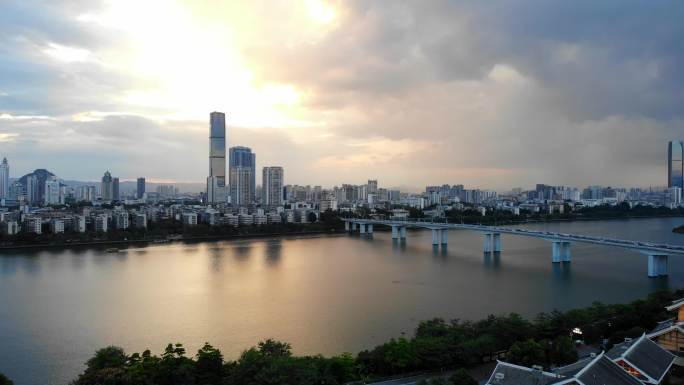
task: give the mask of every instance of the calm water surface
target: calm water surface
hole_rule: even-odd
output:
[[[669,278],[649,279],[646,275],[646,257],[634,252],[602,246],[573,244],[573,263],[563,265],[550,263],[551,245],[542,240],[502,235],[503,251],[500,256],[483,256],[481,235],[467,231],[450,231],[448,249],[433,249],[428,231],[412,231],[405,243],[394,243],[387,232],[376,232],[372,239],[346,235],[230,241],[214,243],[176,244],[127,249],[115,254],[97,250],[62,250],[0,254],[0,371],[14,379],[16,384],[66,384],[84,369],[83,363],[100,347],[115,343],[130,352],[149,348],[158,354],[168,342],[183,342],[192,354],[206,341],[220,348],[226,357],[234,360],[241,351],[268,337],[290,342],[297,354],[355,352],[411,332],[419,321],[433,317],[478,319],[492,313],[518,312],[528,316],[544,311],[584,306],[594,301],[621,302],[639,298],[656,289],[684,287],[684,259],[671,257]],[[672,234],[671,228],[684,224],[684,218],[537,224],[528,228],[684,244],[684,235]]]

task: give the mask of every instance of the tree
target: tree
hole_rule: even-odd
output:
[[[542,345],[532,339],[529,339],[525,341],[519,341],[512,345],[508,353],[507,358],[508,361],[514,364],[530,367],[534,365],[542,365],[546,360],[544,349]]]
[[[114,346],[110,346],[97,350],[94,357],[88,360],[86,364],[88,370],[98,370],[106,368],[120,368],[124,366],[127,360],[127,356],[122,348]]]
[[[478,385],[478,381],[473,378],[468,372],[468,371],[463,368],[459,368],[450,378],[449,380],[452,385]]]
[[[223,367],[223,357],[220,351],[212,347],[209,343],[205,343],[203,347],[198,352],[195,367],[197,382],[200,385],[220,385],[222,381]]]
[[[557,365],[564,365],[572,363],[577,361],[578,355],[572,340],[569,336],[560,336],[553,340],[549,354],[549,363]]]
[[[318,218],[316,214],[313,212],[309,212],[307,218],[309,223],[313,223],[317,222]]]
[[[401,338],[397,339],[391,339],[385,346],[385,361],[388,365],[392,373],[401,373],[413,369],[415,366],[417,361],[414,347],[406,338]]]
[[[7,377],[4,374],[0,373],[0,385],[13,385],[13,382]]]
[[[258,345],[259,352],[263,355],[269,357],[287,357],[291,356],[291,344],[287,343],[276,341],[272,339],[268,339],[261,342]]]

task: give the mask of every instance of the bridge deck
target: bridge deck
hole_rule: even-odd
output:
[[[642,241],[626,240],[595,236],[569,234],[513,228],[492,226],[446,223],[409,220],[382,220],[362,219],[342,218],[342,221],[363,224],[367,224],[403,227],[435,229],[458,229],[469,230],[488,233],[500,233],[539,238],[551,241],[577,242],[618,247],[624,248],[650,254],[675,255],[684,255],[684,246],[665,244],[658,244]]]

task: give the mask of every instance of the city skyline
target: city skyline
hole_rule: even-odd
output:
[[[105,169],[115,170],[122,180],[144,175],[154,181],[206,183],[206,112],[213,110],[226,111],[231,143],[245,144],[260,154],[256,169],[277,163],[287,169],[289,182],[328,186],[380,177],[386,185],[416,190],[425,185],[448,182],[501,190],[515,185],[531,186],[540,181],[561,185],[660,185],[664,182],[662,143],[680,139],[683,118],[680,69],[684,59],[676,45],[683,32],[677,17],[681,3],[647,4],[533,4],[524,2],[495,9],[480,3],[325,2],[312,0],[271,6],[183,2],[54,2],[49,5],[10,0],[3,9],[0,68],[0,143],[17,176],[42,167],[56,170],[66,180],[97,180]],[[608,20],[594,14],[613,14]],[[111,146],[117,151],[98,151]]]

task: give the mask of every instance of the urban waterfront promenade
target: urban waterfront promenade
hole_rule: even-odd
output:
[[[406,239],[406,228],[417,228],[428,229],[432,231],[432,244],[437,247],[441,244],[444,248],[448,243],[448,230],[469,230],[483,233],[484,238],[483,249],[485,253],[498,253],[502,251],[501,234],[506,234],[538,238],[546,240],[552,243],[551,261],[555,263],[563,262],[567,263],[571,262],[571,242],[577,242],[624,248],[642,253],[648,257],[648,277],[664,276],[668,275],[668,256],[673,255],[684,255],[684,247],[676,245],[584,235],[582,235],[491,226],[464,224],[459,224],[412,219],[398,220],[384,220],[341,218],[345,223],[345,230],[352,232],[357,231],[361,234],[372,234],[375,225],[391,227],[393,239]]]

